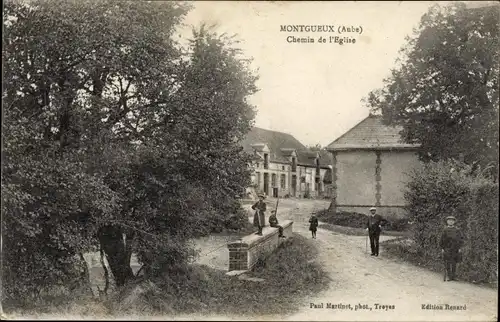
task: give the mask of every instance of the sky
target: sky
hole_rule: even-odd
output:
[[[260,91],[248,99],[256,108],[257,114],[254,125],[262,128],[289,133],[306,145],[327,145],[369,115],[369,109],[362,101],[370,91],[381,87],[383,79],[389,75],[405,39],[419,23],[421,17],[433,2],[265,2],[206,2],[195,2],[194,8],[185,19],[184,24],[197,26],[203,22],[216,25],[215,31],[222,33],[236,34],[245,56],[253,59],[252,66],[260,77],[257,84]],[[280,32],[280,25],[333,25],[337,32]],[[322,36],[348,36],[357,40],[355,44],[318,43],[317,39]],[[361,34],[338,34],[338,26],[363,28]],[[287,43],[287,36],[315,38],[315,43]]]

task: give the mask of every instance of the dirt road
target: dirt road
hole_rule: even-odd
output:
[[[443,282],[442,275],[400,261],[396,261],[385,257],[383,247],[379,257],[375,258],[365,252],[365,237],[345,235],[320,229],[314,242],[319,250],[319,255],[316,260],[321,264],[332,280],[328,289],[311,298],[304,299],[298,305],[299,312],[290,316],[276,317],[255,316],[251,318],[237,317],[238,320],[259,320],[330,321],[497,321],[497,291],[463,282]],[[278,215],[280,220],[294,219],[294,231],[309,238],[308,219],[312,211],[327,208],[329,202],[306,200],[281,200]],[[160,316],[148,317],[139,315],[114,318],[128,320],[134,319],[141,320],[231,320],[230,317],[221,316],[181,315],[173,317]],[[215,251],[206,256],[204,260],[208,264],[225,269],[227,255],[218,255]],[[204,242],[209,250],[220,244],[225,245],[224,240],[220,241],[208,239]],[[72,314],[63,314],[66,319],[93,319],[88,314],[76,316]],[[446,305],[465,308],[464,310],[447,310]],[[431,309],[423,309],[421,305],[429,305]],[[224,248],[220,248],[220,254],[228,251]],[[37,316],[32,318],[50,318],[49,316]],[[382,240],[392,238],[387,236],[381,236]],[[60,319],[61,315],[52,318]],[[222,260],[214,261],[220,257]]]
[[[284,318],[288,320],[320,320],[395,321],[497,321],[497,291],[463,282],[444,282],[442,275],[404,262],[392,260],[385,257],[383,247],[379,257],[373,257],[365,252],[365,237],[344,235],[321,229],[319,229],[315,242],[320,253],[317,260],[328,273],[332,280],[329,289],[312,298],[305,300],[299,313]],[[312,209],[318,206],[317,202],[301,202],[299,207],[290,206],[291,212],[286,216],[295,220],[294,231],[310,238],[307,223],[307,219]],[[457,310],[448,310],[446,305],[457,307]],[[430,305],[432,309],[424,309],[421,305]],[[381,240],[392,238],[387,236],[382,236]],[[334,308],[329,309],[329,302]],[[459,306],[464,309],[458,311]]]

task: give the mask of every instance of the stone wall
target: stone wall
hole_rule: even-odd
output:
[[[254,234],[248,235],[237,241],[234,241],[228,244],[229,256],[229,271],[240,270],[250,270],[255,266],[259,259],[264,259],[277,249],[279,245],[285,241],[285,238],[278,238],[279,232],[278,228],[274,228],[267,226],[263,228],[263,235],[261,236]],[[285,220],[279,223],[284,229],[284,235],[289,238],[293,232],[293,221]]]

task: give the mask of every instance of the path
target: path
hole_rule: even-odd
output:
[[[317,260],[324,268],[332,280],[328,289],[320,293],[314,298],[304,300],[303,306],[297,313],[285,319],[300,321],[314,320],[403,321],[496,321],[497,311],[497,291],[463,282],[444,282],[442,275],[407,263],[386,258],[382,249],[378,258],[365,253],[365,237],[344,235],[319,228],[317,239],[313,241],[318,246],[319,254]],[[293,207],[289,217],[295,220],[293,231],[310,238],[306,220],[314,203],[301,203],[300,209]],[[445,310],[424,310],[421,306],[427,304],[438,306],[450,305],[457,306],[465,305],[466,310],[455,311]],[[351,305],[352,309],[337,309],[327,308],[327,303],[336,304]],[[375,303],[381,305],[394,306],[394,309],[375,310]],[[367,305],[373,309],[355,310],[355,304]],[[318,308],[311,308],[311,303],[315,303]],[[392,237],[380,236],[387,240]]]
[[[326,321],[496,321],[497,311],[497,291],[463,282],[443,282],[442,275],[399,261],[392,260],[385,257],[383,247],[379,258],[370,257],[365,251],[365,237],[344,235],[326,230],[319,229],[315,243],[319,251],[317,262],[321,264],[332,280],[329,287],[312,298],[303,299],[298,308],[298,313],[283,317],[256,317],[248,318],[238,317],[239,320],[248,320],[263,319],[267,320]],[[278,215],[280,220],[293,219],[295,232],[310,238],[307,221],[313,209],[324,209],[329,203],[321,200],[281,200]],[[163,320],[167,319],[184,320],[232,320],[225,316],[178,315],[173,317],[161,316],[144,316],[139,314],[135,316],[118,317],[114,318],[128,320]],[[441,305],[466,305],[466,311],[432,310],[422,310],[422,304]],[[63,314],[66,319],[88,319],[93,317],[86,313],[82,315]],[[351,305],[352,309],[337,309],[327,308],[328,303],[335,305]],[[208,239],[200,243],[209,245],[210,249],[222,241]],[[393,310],[375,310],[375,304],[394,306]],[[365,305],[373,309],[354,310],[357,304]],[[209,254],[205,260],[207,263],[216,254]],[[311,308],[311,302],[319,307],[322,303],[324,308]],[[381,236],[384,240],[392,237]],[[216,266],[224,266],[222,261]],[[43,318],[39,315],[31,318]],[[44,315],[44,319],[51,317]],[[57,315],[54,319],[61,319]]]

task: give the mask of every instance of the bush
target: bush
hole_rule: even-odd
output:
[[[366,228],[367,215],[359,213],[353,212],[349,212],[341,211],[334,213],[325,209],[318,212],[318,219],[323,222],[335,225],[356,228]],[[384,228],[384,230],[399,231],[405,231],[409,229],[408,219],[402,218],[397,218],[393,219],[389,218],[385,218],[389,221]]]
[[[250,224],[248,220],[248,218],[247,211],[241,208],[236,211],[236,213],[232,214],[225,220],[224,225],[225,228],[231,230],[240,230],[245,228]]]
[[[201,234],[196,235],[201,236],[206,235],[209,233],[220,233],[226,230],[234,231],[243,229],[248,226],[248,216],[247,211],[244,210],[241,205],[237,200],[230,200],[222,202],[218,200],[219,204],[219,208],[215,211],[213,211],[211,215],[206,217],[207,221],[206,225],[207,229]]]
[[[404,218],[397,218],[399,219],[390,220],[387,225],[386,229],[388,230],[397,231],[406,231],[410,229],[410,225],[408,219]]]
[[[444,218],[451,213],[457,218],[457,224],[464,235],[463,260],[458,276],[468,281],[483,282],[492,282],[497,280],[497,253],[498,237],[497,233],[498,221],[498,184],[488,180],[480,174],[472,175],[472,169],[467,165],[455,162],[438,162],[425,165],[423,171],[413,172],[405,193],[405,197],[409,205],[411,220],[414,221],[413,238],[417,246],[418,253],[425,261],[429,260],[437,262],[441,261],[439,242],[444,224]]]

